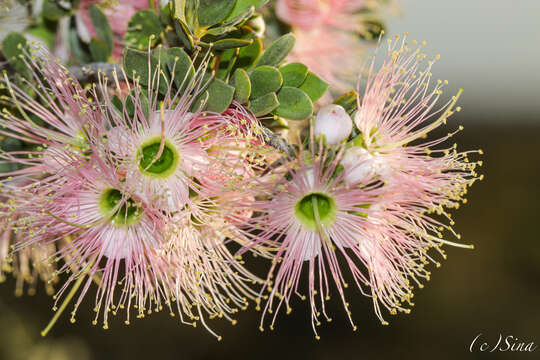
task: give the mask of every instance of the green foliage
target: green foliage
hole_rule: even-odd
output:
[[[193,51],[195,44],[193,39],[193,35],[186,24],[181,20],[175,20],[174,25],[175,31],[178,36],[185,47],[189,52]]]
[[[251,93],[251,84],[250,77],[244,69],[237,69],[234,74],[233,80],[235,89],[235,100],[243,104],[247,103],[250,97]]]
[[[215,77],[211,82],[207,89],[209,96],[206,104],[205,109],[206,110],[218,113],[222,113],[229,107],[232,102],[235,90],[235,88],[227,84],[222,80]]]
[[[146,49],[150,43],[153,46],[160,37],[163,30],[161,22],[157,14],[151,10],[141,10],[136,12],[130,20],[128,26],[128,30],[124,38],[125,42],[131,47],[134,47],[140,50]]]
[[[239,51],[236,63],[237,67],[247,68],[251,68],[255,64],[259,58],[262,52],[263,45],[261,39],[255,36],[250,32],[243,36],[243,38],[250,39],[253,41],[251,45],[241,48]]]
[[[294,62],[296,63],[291,63],[281,66],[279,69],[283,77],[283,86],[287,86],[298,87],[303,84],[305,80],[308,73],[308,67],[302,63]]]
[[[248,40],[241,39],[227,38],[229,39],[225,39],[219,40],[210,44],[207,44],[201,43],[201,45],[207,46],[213,49],[214,50],[225,50],[238,48],[248,46],[252,44],[253,40],[248,39]]]
[[[141,85],[147,86],[150,84],[150,80],[155,81],[154,78],[155,71],[160,71],[159,90],[162,93],[166,93],[168,77],[169,72],[167,68],[169,61],[167,54],[164,49],[160,48],[155,49],[151,54],[150,59],[147,52],[145,52],[128,48],[124,51],[123,62],[124,68],[127,76],[133,80],[138,79]],[[154,82],[153,87],[157,86]],[[149,75],[149,67],[151,72]]]
[[[356,91],[352,90],[352,91],[346,93],[336,98],[333,102],[333,104],[336,104],[341,106],[345,109],[348,114],[350,114],[355,113],[353,112],[357,110],[357,97],[358,95]]]
[[[314,102],[321,98],[329,87],[329,84],[313,73],[309,71],[305,80],[299,88],[305,92],[310,98]]]
[[[100,41],[106,46],[107,54],[106,58],[112,54],[113,48],[113,35],[111,27],[105,15],[102,11],[97,5],[94,4],[90,6],[89,11],[91,22]]]
[[[255,116],[262,116],[270,113],[277,108],[280,104],[277,97],[276,93],[268,93],[268,94],[252,100],[249,106]]]
[[[268,0],[237,0],[233,9],[226,19],[227,20],[233,19],[235,17],[241,14],[247,9],[251,7],[257,8],[265,4]]]
[[[291,32],[282,36],[273,42],[262,54],[256,65],[264,65],[277,66],[283,61],[293,48],[295,43],[295,37]]]
[[[95,38],[92,38],[89,45],[90,53],[92,57],[93,61],[102,62],[106,62],[110,54],[108,49],[106,45],[100,40]]]
[[[313,105],[309,96],[303,91],[297,88],[284,86],[279,92],[278,95],[279,106],[275,109],[274,113],[281,117],[292,120],[303,120],[309,118],[313,112]]]
[[[226,19],[228,15],[232,10],[235,5],[236,0],[223,0],[219,1],[211,0],[200,0],[199,5],[198,13],[198,17],[199,25],[203,27],[207,27],[212,26],[221,22]]]
[[[167,50],[167,65],[170,73],[174,75],[174,82],[177,87],[183,86],[181,87],[185,89],[193,78],[195,74],[195,70],[193,65],[191,59],[183,49],[174,47]]]
[[[77,29],[70,29],[68,36],[69,44],[70,49],[71,53],[77,62],[84,64],[90,62],[91,60],[90,56],[86,50],[84,44],[80,40],[77,33]]]
[[[30,73],[21,57],[23,56],[23,51],[27,44],[26,38],[22,34],[15,32],[11,32],[3,39],[2,44],[2,51],[6,59],[9,63],[21,76],[25,77],[29,77]]]
[[[44,0],[43,3],[42,14],[44,18],[50,20],[55,21],[69,14],[69,11],[59,6],[56,1],[52,0]]]
[[[266,66],[258,66],[251,72],[250,76],[250,80],[252,85],[251,98],[256,98],[267,94],[273,92],[277,92],[281,88],[283,81],[282,76],[278,69],[272,66]]]

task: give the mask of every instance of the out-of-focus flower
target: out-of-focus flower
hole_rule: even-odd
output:
[[[350,87],[352,78],[356,78],[359,60],[364,48],[359,36],[367,36],[373,25],[370,21],[374,16],[369,13],[363,13],[359,11],[373,5],[373,1],[360,0],[278,0],[276,7],[276,13],[279,19],[291,26],[296,37],[296,45],[288,59],[304,63],[314,72],[336,88],[341,89]]]
[[[0,0],[0,42],[11,32],[22,32],[27,28],[29,24],[29,20],[27,8],[16,0]]]
[[[129,21],[134,14],[138,11],[149,7],[149,0],[116,0],[112,1],[86,0],[80,0],[79,9],[76,16],[76,22],[79,35],[84,42],[89,42],[92,37],[96,37],[96,32],[91,21],[90,16],[89,9],[91,5],[96,4],[100,5],[108,19],[115,37],[114,41],[113,58],[119,59],[123,52],[123,38],[127,31]]]
[[[37,292],[37,287],[42,283],[48,295],[53,295],[54,291],[53,285],[59,280],[54,274],[56,270],[55,264],[44,260],[53,257],[57,246],[49,244],[25,248],[19,252],[12,253],[12,249],[22,243],[26,240],[26,235],[24,231],[19,231],[18,222],[18,217],[25,217],[25,214],[19,214],[15,211],[10,211],[13,201],[6,197],[0,198],[2,205],[0,209],[0,283],[5,281],[7,275],[11,273],[16,280],[15,295],[19,296],[23,295],[25,283],[29,286],[27,291],[29,295],[33,295]]]

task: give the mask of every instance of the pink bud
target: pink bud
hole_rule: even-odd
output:
[[[343,107],[339,105],[331,104],[321,108],[315,118],[314,131],[316,137],[323,135],[325,136],[327,144],[332,145],[337,144],[348,137],[352,130],[352,120]]]

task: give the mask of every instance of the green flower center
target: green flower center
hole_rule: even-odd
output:
[[[311,193],[304,196],[295,206],[295,216],[304,226],[310,230],[314,231],[318,230],[317,217],[318,216],[319,225],[324,227],[332,224],[335,220],[337,211],[337,207],[334,199],[326,194],[320,193]]]
[[[123,197],[122,191],[112,188],[105,191],[101,196],[99,203],[99,208],[104,215],[109,217],[109,221],[114,225],[119,226],[129,225],[139,222],[142,213],[141,208],[131,197],[125,200],[121,206],[117,208]]]
[[[175,147],[167,140],[164,141],[164,146],[160,156],[156,160],[156,158],[159,153],[161,142],[161,138],[157,137],[150,140],[143,144],[138,152],[137,157],[139,159],[139,167],[141,172],[146,175],[154,177],[163,178],[168,177],[174,173],[177,167],[179,159],[179,155]]]

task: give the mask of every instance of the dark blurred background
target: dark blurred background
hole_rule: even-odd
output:
[[[321,340],[315,340],[310,327],[307,304],[298,300],[291,315],[281,317],[275,331],[258,332],[258,313],[252,310],[239,314],[236,327],[221,321],[210,321],[214,328],[224,336],[223,342],[218,342],[201,327],[193,328],[181,325],[165,313],[159,313],[125,326],[121,317],[112,321],[108,330],[92,326],[91,295],[79,310],[76,324],[70,324],[66,314],[45,339],[38,335],[52,315],[52,299],[44,295],[43,288],[34,296],[14,297],[14,281],[0,285],[0,359],[161,359],[376,359],[412,358],[419,359],[502,359],[517,358],[540,359],[540,348],[532,353],[488,352],[468,352],[471,341],[481,333],[481,340],[495,346],[500,334],[517,338],[517,342],[540,342],[540,87],[539,48],[531,39],[540,34],[539,15],[539,1],[454,1],[402,0],[403,16],[389,23],[389,33],[411,32],[412,38],[432,40],[428,48],[443,55],[439,66],[434,68],[434,74],[466,89],[463,95],[464,109],[449,122],[449,129],[463,123],[466,129],[455,138],[462,150],[484,149],[484,181],[475,184],[468,195],[468,203],[455,212],[456,230],[462,234],[462,242],[476,244],[474,250],[446,247],[448,258],[439,269],[433,267],[432,278],[425,288],[416,292],[414,309],[410,315],[389,316],[390,326],[382,326],[373,313],[370,300],[350,290],[348,296],[359,331],[353,333],[337,297],[331,302],[329,312],[335,320],[320,327]]]

